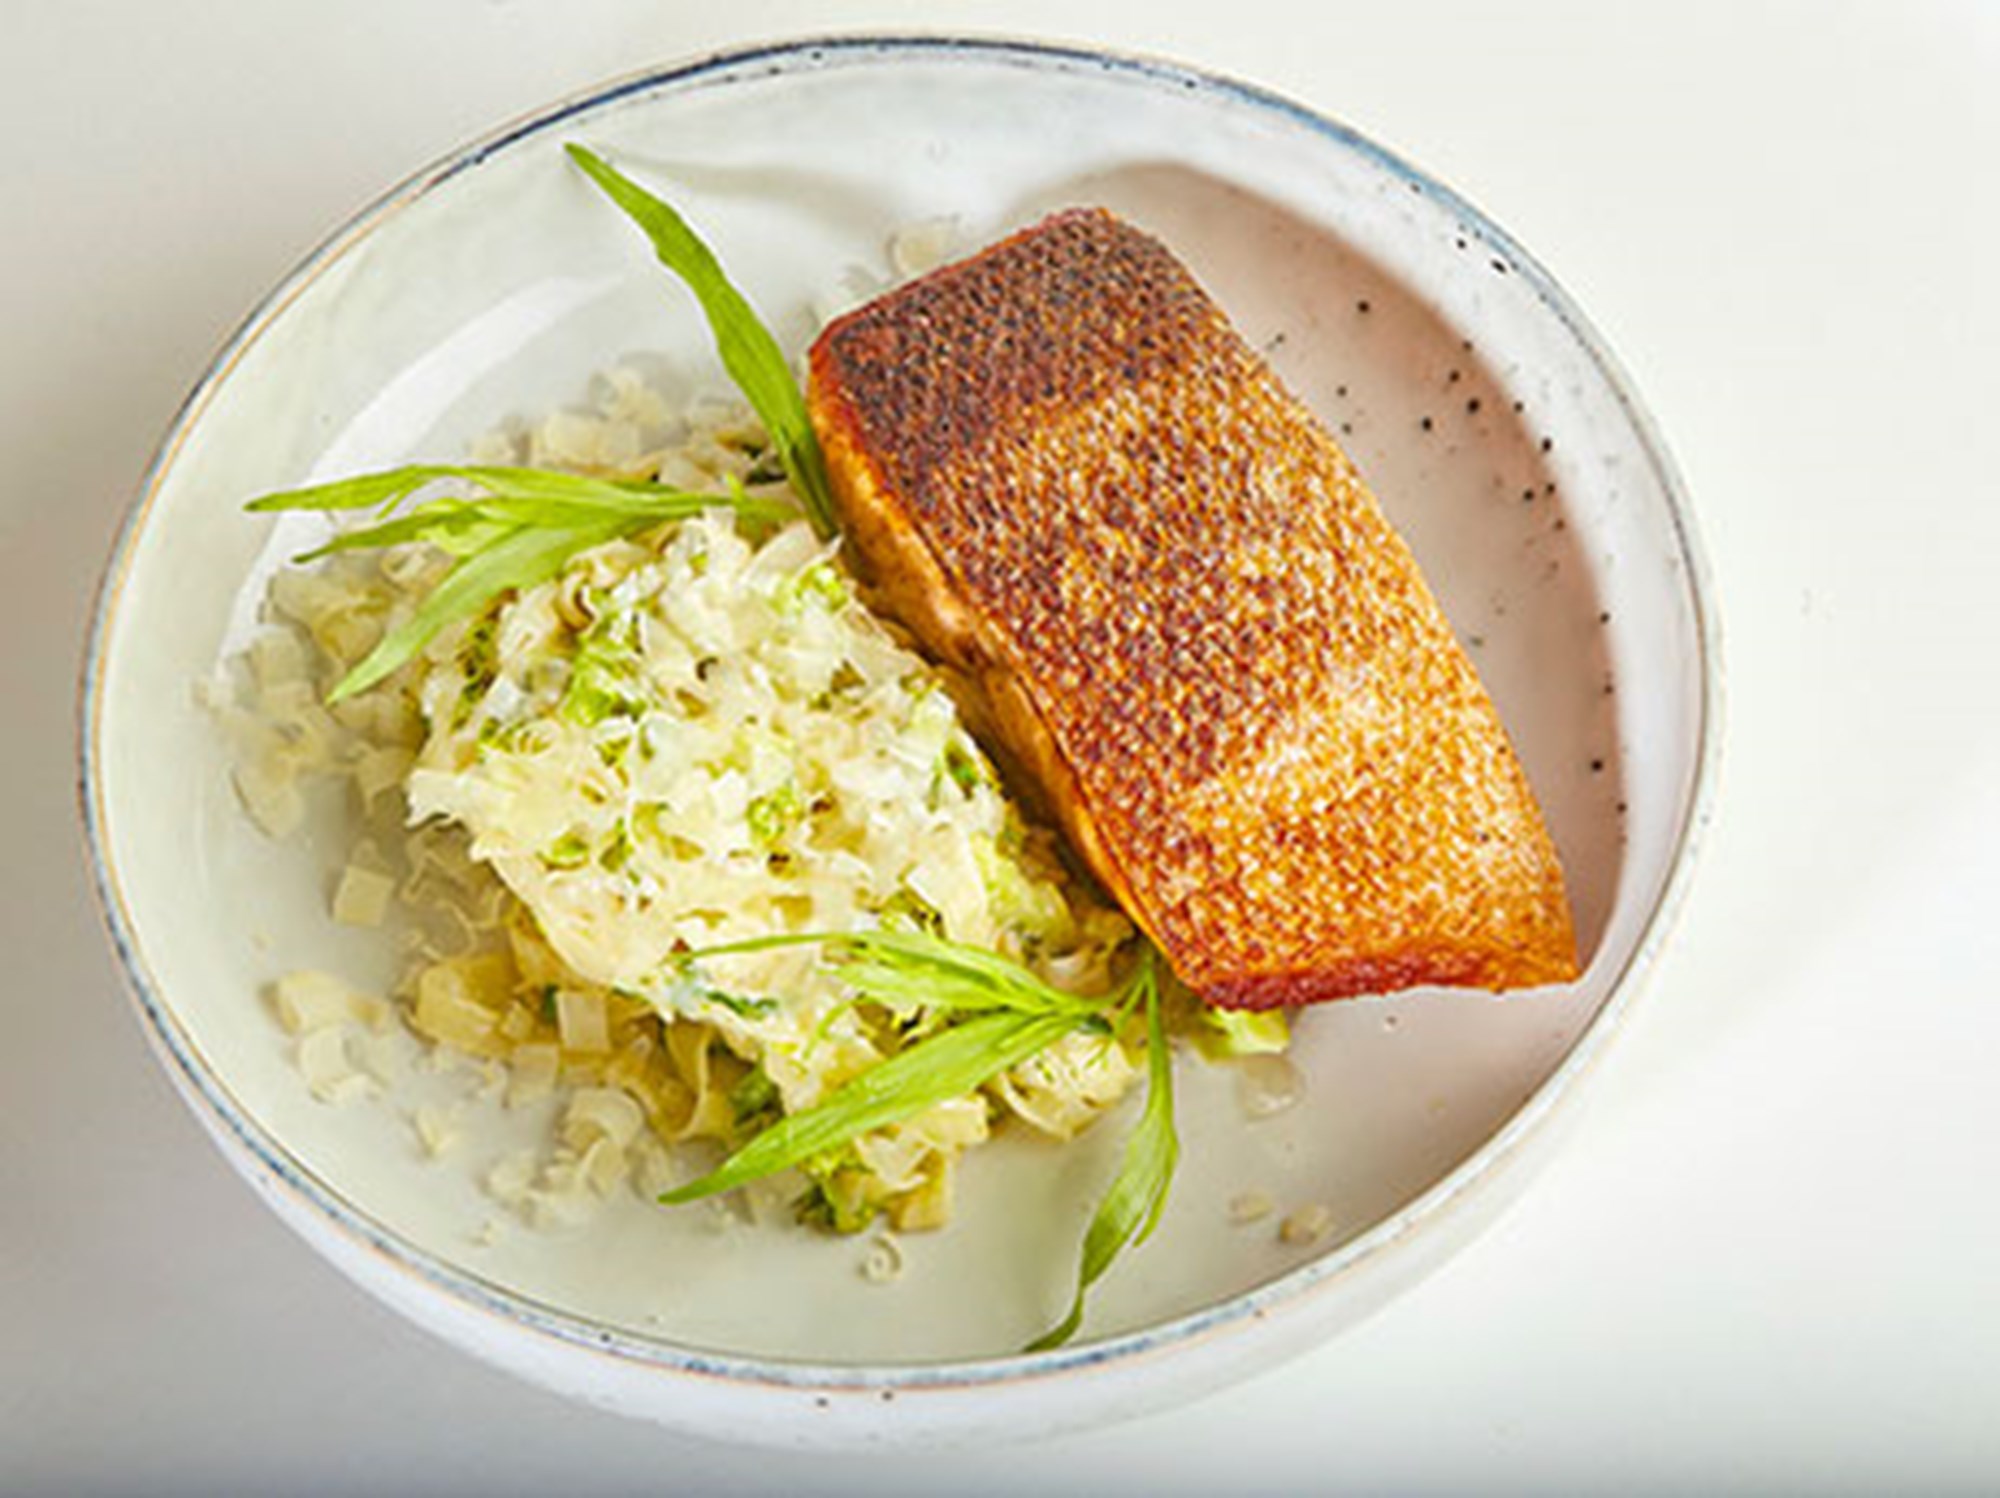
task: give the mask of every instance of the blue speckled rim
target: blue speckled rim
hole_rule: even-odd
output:
[[[206,1124],[238,1142],[266,1178],[366,1250],[439,1295],[572,1348],[675,1374],[789,1394],[951,1391],[1057,1377],[1126,1362],[1250,1324],[1363,1268],[1472,1191],[1512,1155],[1602,1053],[1685,899],[1696,844],[1711,818],[1721,734],[1720,640],[1707,564],[1694,531],[1684,487],[1651,419],[1605,343],[1547,273],[1522,247],[1470,203],[1358,133],[1275,93],[1171,62],[1009,38],[914,36],[831,36],[734,50],[628,76],[508,125],[417,173],[367,207],[323,243],[245,319],[175,415],[114,547],[97,602],[80,691],[81,802],[97,897],[137,1006]],[[1701,653],[1700,753],[1668,880],[1598,1013],[1556,1070],[1498,1131],[1444,1179],[1371,1230],[1306,1265],[1226,1302],[1146,1329],[1042,1353],[923,1364],[846,1365],[775,1360],[704,1352],[603,1327],[486,1282],[402,1240],[293,1161],[204,1066],[151,977],[106,843],[99,746],[105,650],[140,532],[186,435],[249,348],[303,291],[386,220],[452,178],[525,140],[628,100],[826,69],[890,65],[911,59],[1112,78],[1144,88],[1208,95],[1276,116],[1360,157],[1450,210],[1522,276],[1588,354],[1620,402],[1669,501]]]

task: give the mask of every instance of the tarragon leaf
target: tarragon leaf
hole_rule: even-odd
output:
[[[588,148],[571,142],[566,148],[571,158],[646,235],[661,262],[686,283],[697,299],[710,326],[724,368],[763,423],[775,447],[786,474],[822,540],[838,533],[824,460],[793,371],[766,325],[724,272],[714,254],[675,209],[629,179]]]
[[[293,559],[302,564],[341,552],[383,548],[423,540],[455,556],[467,556],[520,527],[511,522],[494,520],[471,506],[443,508],[427,504],[381,524],[341,531],[321,545]]]
[[[1147,1016],[1149,1068],[1148,1091],[1142,1114],[1127,1141],[1121,1166],[1086,1230],[1075,1294],[1067,1314],[1059,1324],[1027,1346],[1029,1352],[1048,1350],[1066,1342],[1081,1325],[1086,1294],[1125,1246],[1141,1243],[1151,1234],[1163,1210],[1178,1157],[1178,1142],[1173,1119],[1171,1048],[1166,1035],[1153,961],[1150,952],[1140,976]]]
[[[460,471],[438,465],[406,465],[401,467],[290,489],[252,501],[244,507],[252,513],[275,511],[332,511],[393,506],[398,501],[426,485]]]
[[[531,588],[551,578],[579,551],[615,538],[620,528],[608,523],[587,531],[518,529],[457,563],[406,620],[390,632],[333,688],[328,700],[334,703],[377,684],[418,653],[429,640],[446,627],[482,612],[492,601],[507,591]]]
[[[663,1203],[680,1204],[724,1192],[798,1165],[872,1131],[903,1120],[977,1089],[992,1077],[1038,1053],[1077,1025],[1073,1015],[1035,1015],[996,1011],[941,1030],[850,1080],[817,1106],[789,1116],[753,1138],[714,1171],[660,1196]]]
[[[253,501],[245,507],[252,512],[388,508],[428,485],[445,479],[467,483],[493,496],[566,505],[599,506],[633,502],[643,505],[661,496],[684,492],[654,482],[636,479],[617,479],[560,470],[510,465],[407,464],[398,467],[291,489]]]
[[[894,1004],[916,1003],[963,1013],[1004,1009],[1026,1014],[1066,1014],[1079,1021],[1100,1016],[1104,1006],[1055,988],[1027,968],[996,953],[920,931],[866,930],[851,932],[781,933],[710,946],[682,955],[688,960],[804,945],[820,946],[837,964],[841,980],[868,997]]]

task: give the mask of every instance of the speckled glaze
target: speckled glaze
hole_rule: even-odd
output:
[[[1327,1337],[1461,1245],[1524,1179],[1665,937],[1710,802],[1719,671],[1706,577],[1679,482],[1633,391],[1576,309],[1521,248],[1460,198],[1351,132],[1269,94],[1172,65],[1027,44],[926,38],[800,42],[642,73],[499,131],[403,184],[339,232],[254,312],[191,397],[150,471],[106,578],[83,694],[83,797],[106,919],[162,1062],[232,1163],[313,1247],[418,1323],[481,1356],[573,1397],[724,1440],[857,1446],[1001,1436],[1101,1422],[1196,1394]],[[1501,709],[1563,853],[1588,970],[1579,984],[1506,999],[1429,991],[1310,1010],[1298,1025],[1299,1103],[1253,1119],[1238,1073],[1184,1059],[1178,1071],[1184,1165],[1160,1232],[1106,1280],[1078,1344],[1032,1357],[1011,1352],[1055,1318],[1069,1291],[1076,1242],[1119,1140],[1114,1126],[1062,1151],[1014,1139],[978,1153],[950,1231],[903,1242],[904,1275],[884,1286],[857,1272],[870,1247],[716,1213],[617,1201],[585,1230],[547,1234],[503,1221],[477,1184],[482,1165],[539,1120],[499,1114],[463,1159],[425,1162],[396,1108],[314,1103],[257,994],[277,972],[310,965],[386,982],[394,955],[325,918],[325,879],[340,857],[338,804],[320,805],[305,837],[280,846],[257,836],[232,800],[223,749],[189,687],[246,636],[264,583],[297,534],[240,514],[240,501],[268,489],[419,457],[448,460],[500,420],[577,400],[591,373],[635,352],[661,356],[670,383],[718,384],[694,312],[560,154],[576,138],[658,185],[698,224],[789,345],[803,347],[823,305],[880,274],[883,240],[899,224],[950,215],[970,247],[1071,203],[1109,206],[1170,243],[1294,391],[1331,423],[1408,540]]]

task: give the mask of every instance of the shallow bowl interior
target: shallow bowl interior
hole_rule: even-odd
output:
[[[1349,132],[1257,92],[1167,66],[1027,46],[926,40],[802,44],[646,74],[503,131],[404,185],[336,236],[254,314],[198,389],[163,447],[108,577],[86,693],[86,799],[107,911],[147,1023],[179,1084],[229,1154],[293,1224],[358,1278],[454,1339],[555,1385],[666,1420],[779,1439],[883,1435],[885,1393],[931,1397],[912,1430],[991,1428],[1015,1407],[994,1393],[1063,1386],[1062,1419],[1084,1420],[1200,1384],[1355,1314],[1450,1238],[1460,1199],[1501,1170],[1591,1055],[1660,930],[1702,811],[1712,740],[1713,652],[1698,555],[1673,474],[1630,391],[1574,307],[1519,247],[1456,196]],[[253,627],[262,583],[294,538],[239,511],[261,491],[417,458],[451,460],[496,423],[578,401],[594,371],[641,356],[686,390],[722,385],[690,304],[561,155],[569,139],[601,149],[681,206],[795,349],[826,307],[881,279],[887,236],[909,222],[950,217],[968,247],[1069,203],[1105,203],[1166,239],[1348,447],[1407,536],[1500,705],[1565,856],[1589,971],[1575,986],[1506,998],[1427,992],[1321,1008],[1298,1023],[1299,1103],[1253,1121],[1230,1068],[1181,1064],[1183,1167],[1160,1233],[1104,1282],[1080,1346],[1032,1360],[1010,1355],[1065,1303],[1078,1237],[1120,1129],[1063,1150],[1013,1140],[978,1153],[950,1231],[902,1242],[903,1275],[885,1286],[858,1272],[874,1240],[832,1241],[725,1213],[619,1201],[583,1230],[539,1232],[506,1219],[479,1187],[486,1166],[540,1118],[496,1113],[480,1138],[444,1164],[428,1161],[396,1107],[315,1103],[258,993],[280,971],[314,965],[381,982],[393,956],[326,918],[326,883],[341,859],[339,807],[321,806],[306,836],[278,845],[254,832],[232,796],[224,748],[192,689]],[[1284,1242],[1275,1224],[1298,1208],[1324,1209],[1316,1242]],[[1248,1189],[1277,1210],[1246,1225],[1231,1207]]]

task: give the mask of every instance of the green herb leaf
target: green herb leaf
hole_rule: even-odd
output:
[[[393,469],[297,488],[251,501],[245,508],[252,512],[318,510],[341,510],[389,507],[430,482],[453,475],[454,470],[435,465],[409,465]]]
[[[332,703],[375,685],[413,657],[442,629],[477,614],[508,589],[528,589],[554,576],[575,552],[611,539],[619,532],[609,526],[585,532],[518,530],[457,563],[407,620],[387,634],[328,694]]]
[[[1164,1026],[1153,956],[1149,951],[1137,981],[1142,986],[1147,1016],[1149,1065],[1148,1093],[1141,1116],[1127,1141],[1121,1167],[1086,1230],[1076,1291],[1069,1311],[1061,1323],[1028,1345],[1026,1352],[1044,1351],[1063,1344],[1080,1328],[1086,1294],[1128,1242],[1136,1246],[1151,1234],[1163,1209],[1179,1155],[1173,1117],[1171,1051]]]
[[[780,500],[751,496],[735,485],[728,494],[696,493],[645,481],[605,479],[550,470],[495,466],[408,465],[399,468],[267,495],[245,506],[250,512],[390,509],[441,480],[459,481],[478,491],[470,496],[445,495],[421,502],[399,517],[343,533],[299,559],[423,540],[461,558],[405,622],[391,632],[331,690],[333,703],[373,686],[414,657],[441,629],[478,614],[507,591],[530,588],[554,576],[579,551],[714,507],[725,505],[747,520],[776,521],[796,512]]]
[[[696,297],[711,328],[722,364],[769,432],[787,476],[821,538],[829,538],[838,533],[824,461],[797,380],[772,334],[727,276],[714,255],[676,210],[623,175],[588,148],[572,143],[565,147],[573,160],[647,236],[662,264],[684,281]]]
[[[863,995],[893,1005],[925,1004],[938,1009],[975,1013],[1002,1010],[1031,1015],[1067,1015],[1074,1025],[1103,1014],[1104,1004],[1086,1000],[1049,985],[1028,969],[995,953],[920,931],[878,929],[853,932],[783,933],[707,947],[684,954],[686,960],[804,945],[818,945],[837,961],[842,980]]]
[[[816,1107],[789,1116],[758,1135],[709,1174],[662,1195],[662,1203],[680,1204],[727,1191],[805,1162],[873,1130],[893,1124],[978,1088],[993,1076],[1039,1052],[1076,1026],[1073,1016],[1002,1012],[981,1015],[936,1033],[852,1079]]]

